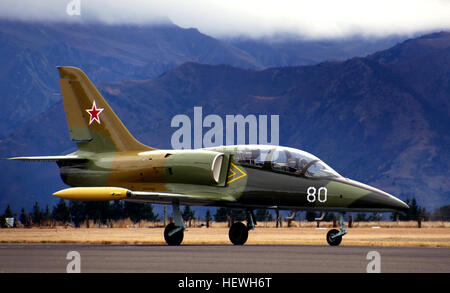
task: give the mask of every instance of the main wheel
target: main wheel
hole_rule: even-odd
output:
[[[240,222],[236,222],[231,225],[229,232],[229,238],[231,242],[235,245],[242,245],[247,241],[248,237],[248,230],[247,226]]]
[[[171,235],[169,235],[170,232],[174,230],[180,228],[173,223],[169,223],[165,228],[164,232],[164,236],[165,240],[168,245],[179,245],[182,243],[184,236],[184,234],[183,229],[181,229],[175,233]]]
[[[333,237],[331,236],[338,234],[339,232],[339,230],[335,229],[333,229],[328,232],[326,237],[327,241],[330,246],[337,246],[341,243],[342,239],[342,234],[341,236]]]

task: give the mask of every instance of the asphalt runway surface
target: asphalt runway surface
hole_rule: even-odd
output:
[[[365,273],[370,262],[375,260],[367,255],[371,251],[379,252],[379,268],[382,273],[450,273],[450,248],[382,247],[342,246],[338,247],[322,246],[297,246],[249,245],[240,246],[226,245],[184,245],[176,247],[160,245],[91,245],[69,244],[0,244],[0,272],[7,273],[14,272],[29,273],[46,272],[65,273],[69,263],[75,259],[66,257],[70,251],[77,251],[80,256],[80,268],[81,272],[117,273],[121,272],[156,273],[334,273]]]

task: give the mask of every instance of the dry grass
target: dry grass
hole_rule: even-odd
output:
[[[398,222],[392,221],[378,221],[376,222],[353,222],[352,227],[355,228],[370,228],[374,227],[389,228],[418,228],[418,224],[417,221],[402,221]],[[422,221],[422,228],[450,228],[450,222],[436,221]],[[293,221],[291,225],[294,228],[316,228],[318,222],[297,221]],[[276,228],[276,222],[272,222],[259,222],[257,228]],[[333,222],[320,222],[320,227],[329,228],[333,227]],[[229,225],[226,223],[215,223],[215,222],[211,225],[214,227],[226,227]],[[283,221],[282,228],[287,227],[287,223]],[[346,222],[347,227],[349,222]]]
[[[100,228],[90,225],[91,228],[73,228],[69,227],[43,228],[0,229],[0,242],[7,243],[76,243],[99,244],[165,244],[163,234],[163,223],[143,222],[136,224],[125,221],[118,223],[114,223],[114,228]],[[363,222],[353,224],[354,228],[350,228],[341,245],[384,246],[412,246],[435,247],[450,247],[450,222],[424,222],[421,229],[417,228],[417,222],[394,223],[390,222]],[[247,244],[252,245],[326,245],[325,235],[333,223],[321,223],[321,228],[317,229],[315,223],[295,222],[290,229],[284,222],[282,228],[274,228],[276,223],[259,223],[256,229],[250,232]],[[229,244],[227,223],[212,223],[211,228],[201,227],[189,227],[184,238],[183,244]]]

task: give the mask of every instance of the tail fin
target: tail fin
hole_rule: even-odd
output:
[[[63,67],[58,67],[60,78],[60,86],[71,139],[78,142],[79,149],[94,152],[125,151],[146,151],[153,149],[137,141],[126,128],[96,88],[83,71],[78,68],[72,67]]]

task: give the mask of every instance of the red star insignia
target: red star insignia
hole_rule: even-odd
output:
[[[86,113],[87,111],[90,115],[90,120],[89,124],[90,126],[95,119],[100,125],[101,122],[99,117],[100,113],[105,109],[103,108],[97,108],[96,105],[95,101],[93,101],[93,104],[91,109],[86,109]]]

